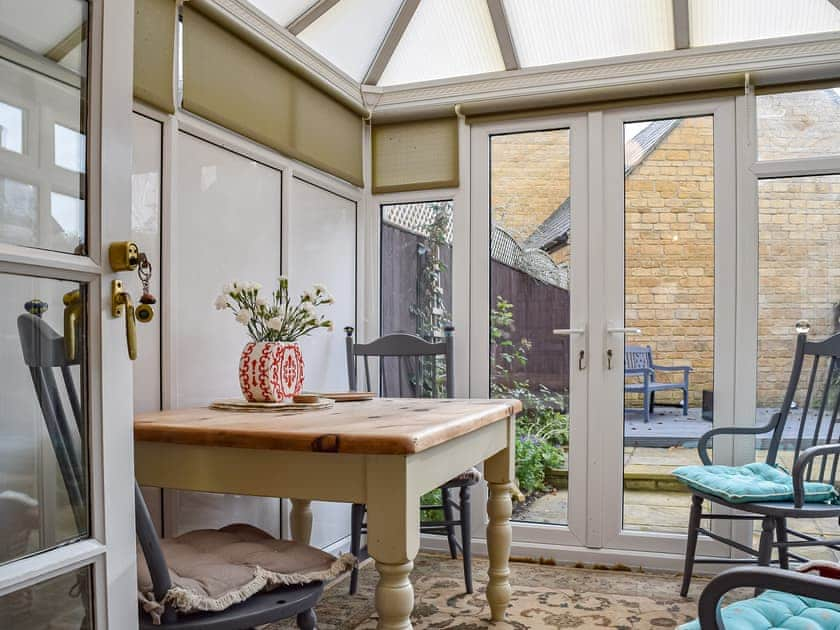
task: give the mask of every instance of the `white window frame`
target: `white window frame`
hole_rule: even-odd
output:
[[[105,265],[108,242],[126,239],[130,228],[130,108],[133,28],[133,11],[130,4],[90,0],[89,29],[87,164],[87,235],[88,257],[4,244],[0,244],[0,272],[88,282],[89,395],[88,404],[89,433],[88,470],[90,482],[89,504],[91,529],[89,538],[0,566],[0,596],[38,584],[81,567],[92,566],[93,618],[96,628],[128,628],[137,627],[134,510],[132,379],[125,343],[125,321],[110,317],[110,279],[116,276]]]

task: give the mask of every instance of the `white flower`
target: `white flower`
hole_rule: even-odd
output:
[[[308,314],[308,315],[313,316],[315,315],[315,308],[312,303],[308,302],[303,302],[305,303],[302,303],[300,308]]]
[[[224,310],[228,308],[227,296],[223,294],[218,296],[217,296],[214,302],[214,307],[215,305],[216,310]]]
[[[267,323],[267,327],[273,330],[280,331],[283,327],[284,321],[282,317],[275,317],[270,319],[269,319]]]
[[[257,297],[255,300],[255,305],[258,307],[263,308],[267,306],[267,301],[265,298],[261,297]]]
[[[325,320],[319,325],[325,328],[330,332],[334,332],[334,324],[333,322],[329,320]]]
[[[238,322],[244,325],[248,325],[252,319],[253,315],[250,309],[246,308],[242,308],[237,314],[235,318]]]
[[[328,291],[326,287],[322,284],[314,284],[313,287],[314,290],[316,295],[324,294],[328,294]]]
[[[233,283],[227,283],[223,286],[222,291],[222,293],[226,294],[230,294],[234,291],[234,287]]]
[[[327,304],[334,304],[335,300],[333,296],[331,295],[327,294],[325,298],[323,298],[322,303]]]
[[[306,291],[304,291],[301,296],[301,302],[306,303],[310,302],[314,299],[313,298],[310,292]]]

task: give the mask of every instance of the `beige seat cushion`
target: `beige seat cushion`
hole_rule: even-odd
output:
[[[196,530],[174,538],[161,540],[161,547],[169,569],[172,586],[161,602],[154,599],[151,577],[142,554],[138,548],[138,583],[139,597],[145,609],[154,617],[159,617],[166,605],[171,605],[181,612],[210,611],[221,611],[263,590],[271,590],[276,587],[328,580],[351,568],[354,562],[353,555],[347,554],[337,558],[311,546],[285,540],[278,540],[258,528],[242,524],[234,524],[219,530]]]

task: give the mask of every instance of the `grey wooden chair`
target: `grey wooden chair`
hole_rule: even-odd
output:
[[[806,332],[800,332],[797,337],[790,378],[780,411],[774,414],[767,425],[756,427],[723,427],[709,430],[699,440],[697,449],[703,465],[711,465],[708,449],[714,437],[724,435],[752,435],[771,434],[765,463],[775,466],[787,423],[798,416],[799,424],[792,442],[794,458],[792,470],[794,501],[780,502],[731,503],[713,495],[693,490],[681,594],[687,595],[695,562],[716,564],[755,563],[761,566],[770,566],[773,548],[778,551],[778,563],[781,568],[788,568],[790,559],[806,561],[790,550],[822,545],[840,552],[840,540],[814,536],[788,528],[787,521],[794,518],[817,519],[840,517],[840,505],[804,502],[804,481],[818,481],[837,485],[840,452],[840,333],[821,341],[808,341]],[[702,519],[762,521],[762,529],[757,550],[717,534],[700,526]],[[741,551],[751,557],[734,559],[695,557],[698,537],[701,533]],[[704,500],[732,509],[737,513],[719,514],[702,512]],[[800,385],[804,385],[804,402],[798,411],[791,408]],[[817,379],[820,364],[827,364],[825,375]],[[811,358],[811,368],[802,373],[806,358]],[[816,411],[815,419],[809,419],[810,411]]]
[[[650,346],[625,346],[625,377],[643,377],[641,382],[636,381],[626,382],[624,388],[625,393],[641,393],[643,397],[643,405],[644,423],[650,422],[650,415],[654,409],[656,391],[676,390],[682,390],[682,404],[683,416],[688,414],[689,373],[693,370],[690,366],[662,366],[654,363]],[[656,372],[683,372],[683,379],[679,382],[657,382],[656,377]]]
[[[369,357],[380,358],[381,394],[385,397],[441,397],[440,386],[434,366],[443,356],[445,364],[444,392],[446,398],[454,398],[453,355],[453,327],[445,328],[445,341],[437,343],[429,342],[415,335],[401,333],[386,335],[368,344],[353,343],[353,327],[346,327],[346,354],[349,386],[352,391],[358,391],[357,362],[359,357],[363,358],[366,388],[370,391],[372,387]],[[458,549],[462,552],[466,593],[473,593],[471,561],[471,488],[481,480],[481,473],[474,468],[440,486],[441,504],[419,506],[423,510],[435,510],[443,513],[443,521],[421,520],[421,532],[446,535],[452,559],[457,558]],[[366,531],[365,517],[366,507],[355,503],[352,508],[351,527],[351,553],[362,560],[366,552],[361,547],[361,537]],[[356,594],[358,586],[358,569],[354,568],[351,575],[350,594]],[[388,359],[396,361],[395,371],[383,365]],[[455,527],[460,527],[461,535],[460,545],[455,534]],[[457,501],[452,496],[456,488],[460,494]],[[458,510],[458,518],[454,514],[454,510]]]
[[[24,360],[30,371],[44,420],[79,531],[86,532],[88,527],[86,494],[87,488],[83,457],[80,451],[85,429],[79,395],[69,366],[79,363],[79,358],[67,359],[63,337],[38,316],[27,313],[18,316],[18,328]],[[323,593],[323,584],[319,582],[301,586],[285,587],[258,594],[221,612],[194,613],[179,616],[169,605],[162,616],[161,625],[155,625],[150,615],[140,609],[140,628],[147,630],[168,626],[185,630],[242,630],[296,616],[299,629],[312,630],[317,626],[314,608]],[[136,533],[151,576],[156,600],[160,602],[171,586],[170,576],[157,534],[139,488],[135,482]],[[75,428],[69,423],[55,376],[56,370],[61,374],[64,390],[75,420]]]

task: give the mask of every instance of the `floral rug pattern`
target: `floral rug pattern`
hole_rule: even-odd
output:
[[[597,628],[614,628],[622,630],[673,628],[692,619],[696,614],[696,598],[705,582],[701,579],[693,580],[690,598],[684,599],[678,595],[679,581],[677,574],[583,569],[516,562],[511,564],[512,599],[506,623],[491,624],[485,594],[487,563],[485,559],[475,559],[474,564],[475,594],[464,594],[460,562],[444,556],[425,554],[416,559],[412,579],[415,589],[415,607],[411,620],[416,630],[476,630],[490,628],[498,630]],[[353,597],[348,596],[346,578],[328,589],[317,609],[320,630],[374,630],[377,623],[372,599],[378,574],[370,563],[361,570],[359,593]],[[284,630],[295,628],[294,621],[265,626],[264,630]]]

